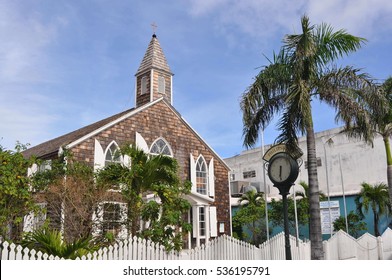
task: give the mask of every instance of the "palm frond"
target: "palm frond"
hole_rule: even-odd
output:
[[[325,102],[335,108],[337,113],[335,119],[337,122],[344,121],[346,128],[345,130],[350,137],[355,137],[362,138],[367,142],[372,143],[377,125],[375,121],[374,116],[385,113],[386,100],[378,89],[374,84],[368,74],[359,72],[361,70],[350,67],[336,68],[329,70],[329,72],[320,77],[317,90],[320,100]]]
[[[280,63],[286,59],[284,51],[273,57],[276,63],[264,68],[256,77],[254,82],[243,94],[241,98],[240,105],[243,115],[243,126],[244,146],[249,147],[253,146],[256,142],[259,136],[259,128],[264,129],[270,122],[275,114],[277,114],[284,106],[284,97],[287,91],[287,85],[290,80],[290,72],[286,65],[282,63]]]
[[[349,34],[346,30],[342,29],[334,31],[332,26],[328,24],[323,23],[316,28],[315,37],[317,38],[318,52],[316,57],[318,58],[318,63],[321,65],[325,65],[331,62],[359,49],[366,41],[366,39]]]

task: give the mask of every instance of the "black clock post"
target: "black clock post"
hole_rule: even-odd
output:
[[[290,239],[288,223],[288,209],[287,196],[289,193],[291,186],[293,185],[299,174],[299,165],[297,161],[298,156],[293,157],[292,155],[288,153],[285,144],[280,144],[270,148],[262,158],[268,162],[268,175],[274,186],[279,189],[279,194],[282,195],[283,206],[284,222],[285,248],[286,260],[291,260],[292,258],[291,254]]]
[[[285,250],[286,260],[292,260],[291,250],[290,241],[290,237],[288,221],[288,209],[287,196],[289,192],[291,185],[288,185],[284,186],[276,186],[279,190],[279,194],[283,195],[282,196],[283,204],[284,224],[285,245]]]

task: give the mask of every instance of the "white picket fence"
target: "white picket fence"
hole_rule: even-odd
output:
[[[366,233],[357,239],[353,238],[344,231],[340,231],[333,235],[328,241],[324,241],[323,244],[325,259],[332,260],[344,260],[348,259],[371,260],[392,260],[392,230],[388,227],[385,232],[380,236],[375,238],[373,235]]]
[[[184,250],[179,253],[175,252],[166,252],[164,247],[147,240],[134,237],[108,247],[102,248],[92,254],[82,257],[82,260],[285,260],[285,245],[284,234],[280,233],[258,247],[252,245],[228,236],[221,236],[197,248],[190,250]],[[381,237],[375,237],[369,234],[365,234],[357,239],[350,236],[343,231],[339,231],[328,240],[323,242],[325,255],[325,259],[330,260],[359,259],[364,260],[392,260],[392,230],[388,228]],[[60,258],[25,248],[5,241],[0,243],[0,252],[1,260],[56,260]],[[310,260],[310,241],[297,240],[294,236],[290,236],[290,240],[292,259],[297,260]]]

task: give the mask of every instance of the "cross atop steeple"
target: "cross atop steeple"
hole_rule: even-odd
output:
[[[153,32],[154,36],[155,35],[157,27],[156,23],[154,21],[151,25]]]

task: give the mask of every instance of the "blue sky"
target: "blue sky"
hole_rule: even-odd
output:
[[[174,106],[200,135],[225,159],[243,151],[242,124],[239,102],[240,96],[251,83],[259,68],[268,64],[264,55],[271,58],[273,51],[279,51],[284,35],[300,32],[300,16],[307,13],[313,24],[329,23],[336,29],[344,28],[354,35],[366,38],[368,42],[361,50],[345,59],[344,63],[360,68],[381,81],[391,75],[392,25],[392,0],[330,0],[326,1],[294,0],[167,0],[91,1],[87,0],[69,1],[38,0],[32,1],[0,0],[0,146],[13,149],[16,140],[34,145],[56,137],[134,106],[134,77],[151,38],[153,21],[158,25],[156,33],[174,76]],[[335,127],[333,110],[315,102],[314,107],[315,130],[320,131]],[[273,123],[265,132],[265,143],[272,143],[278,134]]]

